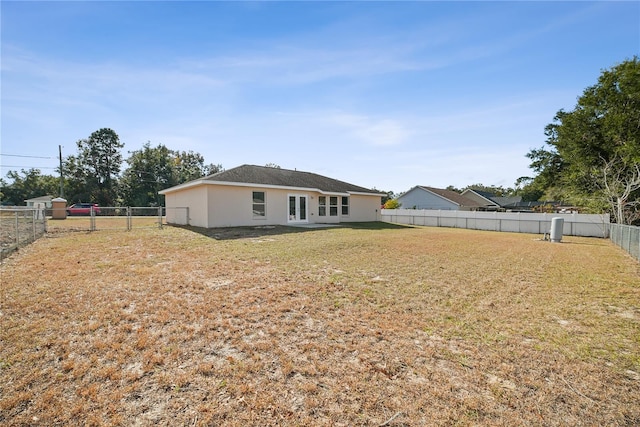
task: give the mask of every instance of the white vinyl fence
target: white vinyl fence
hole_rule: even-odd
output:
[[[550,232],[552,218],[559,217],[564,218],[563,235],[607,238],[609,236],[610,224],[609,214],[598,215],[590,214],[575,214],[525,213],[435,210],[393,209],[381,209],[381,220],[385,222],[425,226],[463,228],[467,229],[538,234],[546,234]]]

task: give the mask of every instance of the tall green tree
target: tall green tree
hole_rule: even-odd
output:
[[[133,151],[126,161],[128,167],[124,170],[121,182],[121,192],[123,204],[130,206],[157,206],[162,204],[158,191],[176,184],[175,175],[175,160],[173,152],[162,144],[152,148],[149,141],[139,150]]]
[[[108,128],[102,128],[92,133],[88,138],[77,141],[78,155],[73,160],[77,169],[78,179],[82,180],[85,189],[88,194],[89,201],[95,202],[106,206],[113,205],[117,196],[117,181],[122,165],[122,157],[121,150],[124,146],[116,132]]]
[[[174,165],[175,183],[177,184],[193,180],[217,172],[218,166],[210,165],[205,165],[203,156],[201,154],[191,151],[172,151],[172,155],[174,160]]]
[[[607,210],[612,213],[616,222],[627,223],[637,216],[637,201],[640,196],[640,187],[634,184],[640,157],[640,60],[636,56],[602,72],[596,84],[587,88],[579,98],[573,111],[560,110],[545,130],[546,146],[529,152],[528,157],[532,160],[531,167],[539,173],[533,180],[548,192],[555,191],[574,203],[596,207],[606,206]],[[620,185],[611,185],[614,177]]]
[[[126,160],[127,166],[122,175],[120,183],[122,203],[131,206],[156,206],[164,204],[164,198],[158,194],[160,190],[205,176],[222,170],[222,165],[205,165],[203,156],[192,151],[173,151],[162,144],[152,147],[149,141],[139,150],[133,151]]]

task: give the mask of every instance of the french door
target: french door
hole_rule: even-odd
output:
[[[308,222],[308,199],[306,195],[288,195],[288,222]]]

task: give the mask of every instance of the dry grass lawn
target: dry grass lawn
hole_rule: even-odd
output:
[[[10,426],[96,425],[233,426],[419,426],[430,425],[551,426],[640,425],[640,269],[638,263],[605,239],[566,237],[561,245],[544,242],[534,235],[369,224],[347,228],[307,229],[291,228],[207,230],[176,228],[50,234],[6,259],[0,269],[0,424]]]

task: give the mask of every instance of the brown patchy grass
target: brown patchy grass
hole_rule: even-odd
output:
[[[640,276],[637,262],[606,240],[566,236],[562,245],[539,241],[539,236],[451,229],[380,226],[302,230],[288,228],[207,230],[170,227],[123,232],[59,233],[40,240],[9,258],[0,268],[0,425],[223,425],[227,426],[478,425],[640,425]]]

